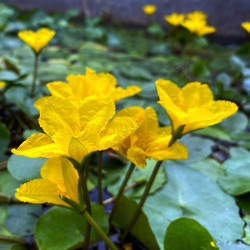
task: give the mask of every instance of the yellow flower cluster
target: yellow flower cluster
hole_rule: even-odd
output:
[[[170,15],[164,17],[165,20],[170,24],[174,26],[178,26],[180,25],[184,27],[190,31],[190,32],[194,33],[199,36],[203,36],[207,34],[214,33],[216,30],[216,28],[212,26],[208,26],[207,23],[207,15],[204,13],[200,11],[195,11],[187,14],[188,15],[183,14],[173,13]]]
[[[93,70],[89,68],[86,68],[86,75],[69,75],[66,79],[68,83],[60,81],[51,82],[46,85],[53,97],[59,97],[68,100],[69,102],[74,103],[75,106],[80,107],[85,99],[88,97],[95,96],[105,98],[112,100],[116,102],[124,98],[135,95],[141,91],[141,88],[134,86],[130,86],[125,89],[121,87],[116,87],[117,82],[115,77],[111,74],[107,73],[100,73],[98,74]],[[48,101],[49,97],[42,97],[35,102],[34,106],[38,109],[42,106]]]
[[[79,176],[70,159],[81,164],[85,156],[94,151],[100,151],[110,148],[118,151],[137,166],[143,168],[145,167],[147,158],[152,158],[159,161],[166,159],[187,159],[187,148],[176,140],[183,135],[191,131],[215,124],[237,111],[237,106],[233,103],[226,101],[214,101],[212,93],[206,84],[196,82],[190,83],[181,89],[173,83],[167,80],[160,79],[156,81],[156,86],[160,100],[159,102],[166,110],[173,126],[165,127],[159,127],[157,115],[151,106],[145,109],[136,106],[123,109],[116,113],[115,102],[121,99],[139,92],[140,88],[134,86],[124,89],[117,87],[115,78],[110,74],[102,73],[98,74],[94,71],[87,68],[85,75],[71,75],[67,77],[68,83],[62,82],[52,82],[47,85],[52,95],[35,102],[40,112],[39,123],[44,132],[33,134],[16,149],[11,150],[16,154],[34,158],[39,157],[50,158],[44,165],[41,170],[42,179],[33,180],[20,186],[17,190],[16,197],[21,201],[33,203],[49,203],[68,207],[67,199],[79,204],[79,198],[77,186]]]

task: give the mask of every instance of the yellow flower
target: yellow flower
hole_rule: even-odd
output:
[[[143,8],[142,8],[145,14],[150,15],[154,14],[157,9],[158,8],[154,5],[149,5],[151,4],[147,5],[144,5]]]
[[[42,179],[36,179],[23,184],[17,189],[15,194],[16,198],[23,202],[36,203],[48,203],[63,206],[70,206],[59,197],[65,197],[79,203],[78,196],[78,181],[79,177],[77,172],[70,161],[64,158],[57,157],[48,160],[41,169],[41,175]]]
[[[92,96],[99,96],[110,99],[115,101],[115,102],[127,97],[134,95],[141,91],[141,88],[135,86],[131,86],[124,89],[120,87],[116,87],[116,78],[112,74],[106,73],[100,73],[98,74],[93,70],[89,68],[86,68],[86,75],[70,75],[65,79],[69,82],[67,83],[59,81],[52,82],[47,84],[47,86],[52,95],[58,97],[66,99],[74,104],[75,106],[80,107],[85,99],[86,98]],[[42,97],[35,102],[34,106],[39,110],[46,102],[48,97]]]
[[[201,11],[194,11],[187,14],[187,19],[191,20],[195,20],[206,21],[207,17],[207,15]]]
[[[182,26],[186,28],[191,32],[197,34],[198,36],[202,36],[208,34],[216,32],[216,28],[212,26],[208,26],[204,20],[200,20],[196,19],[192,20],[186,19],[182,24]]]
[[[185,18],[185,15],[184,14],[172,13],[171,15],[165,16],[164,17],[165,21],[174,26],[177,26],[182,24]]]
[[[241,24],[242,28],[244,28],[249,34],[250,32],[250,22],[242,22]]]
[[[171,121],[172,126],[175,133],[180,126],[185,126],[181,134],[185,134],[191,131],[203,128],[212,125],[216,124],[220,122],[225,118],[235,113],[238,109],[237,105],[229,101],[217,100],[219,101],[214,101],[212,92],[206,84],[202,84],[199,82],[192,82],[180,89],[177,85],[172,82],[168,80],[160,79],[156,81],[156,86],[158,94],[160,99],[159,103],[164,107]]]
[[[94,151],[107,149],[127,137],[138,128],[137,122],[129,115],[118,114],[114,116],[115,112],[115,106],[113,101],[101,99],[95,96],[93,96],[85,99],[82,105],[78,108],[66,100],[56,97],[52,97],[48,98],[47,103],[41,108],[40,113],[39,123],[45,133],[39,133],[31,135],[28,139],[21,144],[18,149],[13,149],[12,152],[19,155],[23,155],[31,158],[42,157],[51,158],[59,156],[68,156],[80,163],[87,154]]]
[[[35,52],[35,53],[39,53],[48,43],[53,37],[55,35],[55,31],[47,28],[41,28],[35,32],[30,30],[26,30],[18,32],[18,37],[30,46]]]
[[[0,81],[0,89],[4,87],[5,86],[5,82],[4,81]]]
[[[145,110],[140,107],[130,107],[122,110],[117,113],[121,113],[126,114],[126,113],[133,114],[140,120],[144,117],[141,125],[135,132],[125,139],[116,145],[111,148],[118,151],[123,155],[129,160],[139,167],[145,168],[146,162],[146,158],[152,158],[156,160],[173,159],[187,159],[187,148],[183,145],[177,142],[176,142],[171,146],[169,148],[169,143],[172,137],[171,132],[171,127],[159,127],[158,122],[157,115],[153,108],[149,107]]]

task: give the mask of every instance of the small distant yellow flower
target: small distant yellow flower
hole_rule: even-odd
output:
[[[208,34],[216,32],[216,28],[212,26],[208,26],[206,22],[207,21],[195,19],[194,20],[186,19],[182,24],[182,26],[186,28],[191,32],[197,34],[198,36],[202,36]]]
[[[23,202],[36,203],[46,203],[53,204],[61,206],[70,206],[61,198],[65,197],[74,201],[79,204],[78,195],[78,181],[79,177],[77,172],[70,161],[64,158],[57,157],[48,160],[43,166],[40,171],[42,179],[36,179],[23,184],[17,189],[15,195],[17,199]]]
[[[4,87],[5,86],[5,82],[4,81],[0,81],[0,89]]]
[[[216,246],[214,241],[212,241],[211,240],[210,245],[215,248]]]
[[[86,68],[86,75],[68,75],[66,79],[69,83],[59,81],[51,82],[46,85],[49,90],[53,96],[59,97],[67,100],[73,103],[75,106],[80,107],[85,99],[91,96],[99,96],[113,100],[116,102],[122,99],[136,94],[141,91],[141,88],[134,86],[130,86],[125,89],[116,86],[117,82],[115,77],[111,74],[107,73],[100,73],[98,74],[93,70],[89,68]],[[46,103],[49,97],[41,97],[35,102],[34,106],[38,109]]]
[[[154,14],[157,9],[158,8],[154,5],[144,5],[146,6],[142,6],[144,7],[142,8],[145,13],[145,14],[150,15]]]
[[[122,110],[117,113],[120,114],[133,114],[137,117],[134,119],[144,120],[140,126],[135,132],[125,139],[116,145],[111,148],[118,151],[129,160],[137,166],[141,168],[145,168],[147,158],[152,158],[159,161],[166,159],[187,159],[187,148],[183,145],[177,142],[169,147],[169,143],[172,137],[171,132],[171,127],[159,127],[157,115],[153,108],[149,107],[145,110],[141,107],[130,107]]]
[[[18,37],[30,46],[35,52],[35,53],[39,53],[48,43],[53,37],[55,35],[55,31],[47,28],[41,28],[35,32],[30,30],[26,30],[18,32]]]
[[[207,15],[201,11],[194,11],[187,14],[187,19],[192,20],[202,20],[206,21],[207,17]]]
[[[174,26],[177,26],[182,24],[185,18],[185,15],[184,14],[172,13],[171,15],[165,16],[164,17],[165,21]]]
[[[72,158],[81,163],[82,159],[89,153],[100,150],[104,150],[118,143],[135,131],[138,127],[138,123],[129,115],[119,114],[115,115],[115,105],[113,101],[94,96],[87,98],[80,107],[76,107],[66,99],[51,96],[48,100],[46,104],[41,107],[40,114],[39,123],[45,133],[37,133],[32,135],[17,148],[19,149],[12,149],[12,153],[33,158],[42,157],[51,158],[59,156],[67,156]]]
[[[221,100],[215,101],[213,99],[213,94],[207,85],[199,82],[193,82],[186,84],[183,88],[179,88],[176,84],[168,80],[160,79],[156,81],[156,86],[158,94],[160,99],[159,102],[165,109],[171,121],[171,124],[173,128],[173,133],[178,130],[179,126],[185,126],[181,134],[185,134],[191,131],[199,129],[216,124],[220,122],[225,118],[235,113],[238,109],[237,105],[233,102]]]
[[[250,32],[250,22],[242,22],[241,24],[242,28],[244,28],[249,34]]]

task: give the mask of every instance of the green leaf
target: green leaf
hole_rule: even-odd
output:
[[[197,134],[211,137],[212,138],[228,141],[231,141],[231,138],[229,134],[221,128],[214,126],[210,127],[207,127],[203,129],[195,131],[194,133]]]
[[[166,185],[153,195],[149,196],[145,204],[143,210],[147,216],[152,229],[157,239],[158,243],[162,250],[163,246],[164,230],[172,220],[183,216],[195,219],[207,229],[216,241],[233,241],[242,236],[244,223],[238,213],[238,206],[236,206],[235,201],[231,196],[222,191],[218,185],[209,178],[198,172],[189,168],[184,165],[173,162],[164,165],[167,172],[168,180]],[[225,228],[225,222],[229,225]]]
[[[212,147],[214,144],[214,142],[212,140],[203,138],[197,136],[193,136],[189,134],[187,134],[182,138],[178,141],[184,144],[188,149],[188,159],[186,160],[179,160],[179,161],[184,163],[197,162],[201,160],[210,155],[212,151]]]
[[[203,61],[199,61],[195,62],[192,66],[192,72],[193,76],[198,77],[205,77],[210,75],[210,73],[207,67],[206,68],[206,63]]]
[[[3,81],[14,81],[18,79],[18,75],[12,71],[8,70],[3,70],[1,71],[0,72],[0,80]]]
[[[242,239],[248,244],[250,244],[250,216],[248,215],[249,216],[244,216],[244,219],[247,224],[245,228],[244,229],[244,237]]]
[[[228,193],[232,195],[240,195],[246,193],[250,191],[250,157],[246,157],[240,156],[242,157],[236,157],[229,159],[222,164],[222,167],[224,171],[224,174],[219,177],[218,182],[221,187]]]
[[[226,130],[227,132],[236,134],[237,133],[243,132],[246,128],[248,124],[248,120],[247,116],[243,113],[242,112],[238,112],[233,115],[223,120],[220,124],[220,126]]]
[[[15,192],[15,189],[19,187],[22,182],[19,181],[13,178],[11,174],[6,170],[2,170],[0,173],[0,192],[6,194],[13,196],[14,196]]]
[[[164,250],[200,250],[204,249],[205,250],[210,250],[219,249],[215,244],[213,238],[208,231],[208,230],[195,220],[193,219],[182,217],[171,222],[166,231],[164,242]]]
[[[36,115],[39,113],[37,109],[33,106],[33,100],[29,98],[29,93],[27,89],[20,87],[11,87],[13,88],[9,88],[5,93],[5,95],[6,99],[14,103],[22,110],[29,115]]]
[[[19,236],[24,236],[33,235],[38,216],[35,214],[38,213],[41,209],[41,205],[27,204],[16,204],[8,207],[8,215],[5,220],[4,224],[7,229],[12,233]]]
[[[248,214],[250,214],[250,193],[247,193],[236,197],[237,204],[239,205],[242,210]]]
[[[58,207],[53,207],[46,212],[38,219],[35,232],[35,238],[37,243],[40,250],[55,249],[65,250],[71,248],[75,248],[80,247],[83,242],[84,238],[86,223],[85,219],[82,215],[78,214],[72,210],[66,208]],[[102,206],[96,203],[92,203],[92,213],[93,217],[106,234],[109,229],[107,216]],[[93,228],[91,231],[91,238],[94,239],[99,238],[99,236]]]
[[[8,165],[8,169],[9,171],[15,179],[22,181],[29,181],[31,180],[40,178],[40,170],[43,165],[48,159],[46,158],[30,158],[18,155],[13,155],[9,158]]]
[[[250,250],[250,246],[240,243],[232,242],[224,242],[222,243],[218,243],[218,246],[220,250]]]
[[[130,233],[149,249],[153,249],[155,250],[160,249],[158,244],[157,243],[154,233],[153,233],[148,220],[146,216],[143,212],[141,212],[135,224],[131,230]],[[117,227],[123,229],[127,226],[137,206],[137,204],[135,201],[124,196],[121,196],[121,198],[118,204],[112,223]]]
[[[135,168],[131,176],[127,185],[128,186],[135,182],[141,183],[140,184],[126,192],[126,196],[130,198],[136,198],[141,197],[144,191],[147,181],[150,177],[154,169],[156,162],[155,160],[147,160],[147,164],[145,169],[142,169],[138,167]],[[160,168],[160,169],[152,186],[150,190],[150,194],[154,193],[155,192],[163,186],[166,181],[166,176],[165,172],[163,168]],[[116,182],[115,183],[108,186],[108,192],[114,195],[116,195],[117,194],[122,183],[127,172],[128,171],[125,171],[119,175],[123,176]]]
[[[209,177],[216,182],[220,175],[223,174],[223,170],[221,167],[220,163],[219,163],[215,160],[210,158],[206,158],[202,160],[197,162],[191,163],[189,163],[189,166],[194,169],[200,172]]]

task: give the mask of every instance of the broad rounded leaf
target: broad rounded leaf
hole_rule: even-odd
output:
[[[222,164],[222,167],[224,171],[224,174],[220,176],[218,181],[219,181],[220,186],[228,193],[232,195],[240,195],[246,193],[250,191],[250,157],[244,156],[240,156],[242,157],[238,157],[232,158],[226,161]]]
[[[166,231],[164,242],[164,249],[167,250],[200,250],[204,249],[209,250],[214,250],[219,248],[216,246],[214,241],[208,230],[195,220],[193,219],[182,217],[171,222]]]
[[[13,155],[9,158],[8,165],[8,169],[11,174],[15,179],[23,181],[27,181],[40,178],[40,170],[42,166],[48,159],[46,158],[30,158],[18,155]]]
[[[72,210],[60,207],[53,207],[46,212],[39,218],[36,226],[35,235],[35,239],[37,243],[40,250],[54,249],[58,249],[62,250],[79,248],[83,242],[84,238],[86,223],[85,219],[82,215],[78,214]],[[91,203],[93,217],[106,234],[109,229],[107,216],[105,212],[103,207],[95,203]],[[98,238],[99,236],[93,228],[91,231],[91,238],[94,239]]]
[[[216,241],[234,241],[242,236],[244,222],[240,217],[238,211],[239,210],[233,198],[222,191],[218,185],[208,177],[196,171],[191,169],[184,165],[175,163],[170,163],[166,165],[168,180],[166,185],[153,195],[149,196],[144,206],[143,210],[148,217],[150,224],[160,246],[163,244],[164,232],[161,228],[166,228],[171,221],[175,219],[183,216],[195,219],[207,229]]]

